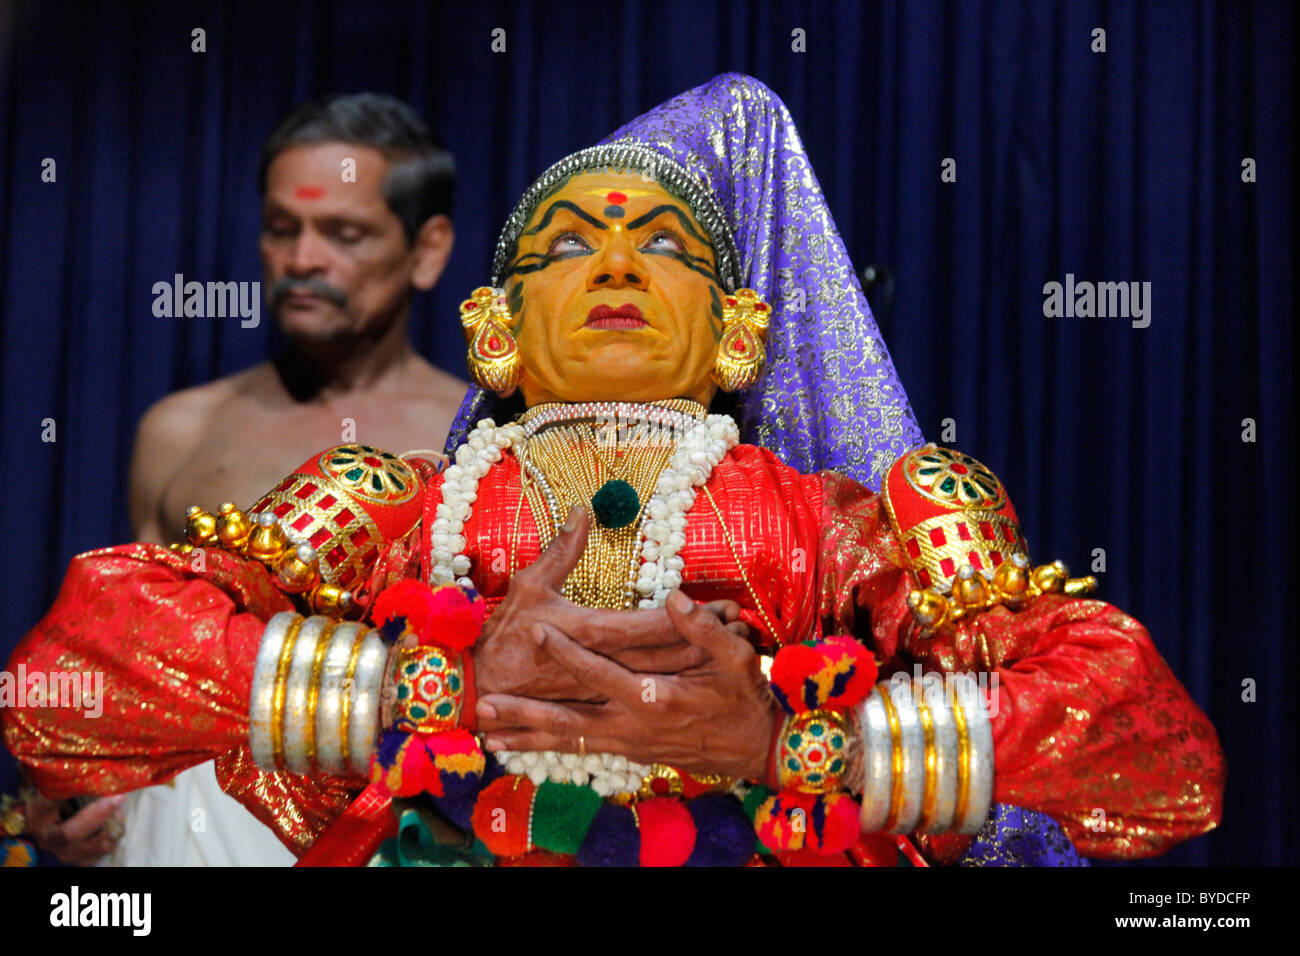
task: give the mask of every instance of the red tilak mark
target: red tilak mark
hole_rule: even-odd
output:
[[[313,199],[322,198],[325,194],[324,187],[304,185],[296,188],[295,193],[296,197],[302,199]]]
[[[628,197],[624,194],[620,192],[615,191],[607,194],[607,202],[611,204],[618,205],[626,202]]]

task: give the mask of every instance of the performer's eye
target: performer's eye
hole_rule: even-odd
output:
[[[642,247],[645,251],[670,252],[685,252],[685,245],[682,239],[670,231],[660,230],[653,234]]]
[[[567,232],[559,235],[552,240],[548,249],[548,255],[559,255],[584,251],[590,251],[590,247],[580,236],[572,232]]]
[[[365,231],[362,227],[352,224],[342,224],[334,230],[334,238],[341,243],[348,245],[354,244],[362,240],[365,235]]]

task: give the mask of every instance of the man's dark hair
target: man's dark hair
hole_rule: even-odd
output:
[[[265,194],[268,168],[277,156],[298,145],[338,142],[366,145],[380,152],[391,164],[381,191],[389,208],[402,222],[408,242],[413,242],[420,228],[432,215],[451,215],[455,173],[453,157],[411,107],[391,97],[370,93],[349,95],[334,95],[305,103],[287,116],[264,142],[258,170],[258,192]]]

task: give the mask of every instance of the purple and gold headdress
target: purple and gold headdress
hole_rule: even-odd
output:
[[[876,488],[893,460],[922,442],[921,433],[787,108],[771,90],[752,77],[730,72],[688,91],[630,122],[600,144],[571,155],[549,168],[525,193],[504,226],[494,257],[492,285],[500,284],[522,230],[538,203],[571,175],[592,169],[616,169],[645,174],[688,203],[710,236],[726,291],[749,286],[772,305],[765,371],[741,397],[741,440],[769,448],[788,464],[805,473],[832,468]],[[451,429],[449,450],[462,442],[476,421],[495,413],[497,396],[472,386]]]

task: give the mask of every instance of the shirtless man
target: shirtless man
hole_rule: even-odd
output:
[[[454,164],[410,108],[386,97],[362,94],[305,105],[285,119],[263,146],[258,182],[264,198],[260,250],[268,305],[291,344],[287,353],[229,377],[166,396],[147,411],[138,427],[130,477],[130,514],[136,540],[163,543],[183,540],[184,510],[193,503],[209,508],[229,499],[246,508],[300,463],[323,448],[353,440],[391,450],[441,449],[468,384],[424,361],[410,343],[408,327],[413,293],[434,287],[452,249],[451,200]],[[167,785],[138,791],[125,797],[126,834],[120,845],[106,821],[123,797],[100,800],[60,825],[55,808],[43,800],[28,808],[32,831],[44,845],[68,862],[92,862],[116,846],[109,863],[179,865],[196,863],[289,864],[294,857],[240,805],[219,790],[210,762],[181,773]]]
[[[210,508],[227,499],[245,508],[319,449],[354,440],[397,452],[415,448],[440,449],[468,385],[425,361],[410,344],[408,328],[413,292],[434,287],[454,243],[449,213],[453,173],[450,155],[435,147],[408,108],[367,95],[295,111],[268,140],[262,157],[263,219],[260,250],[269,307],[292,345],[287,354],[216,382],[174,393],[151,407],[140,423],[131,470],[131,519],[138,539],[162,543],[183,540],[184,510],[194,503]],[[355,162],[355,183],[343,179],[351,159]]]

